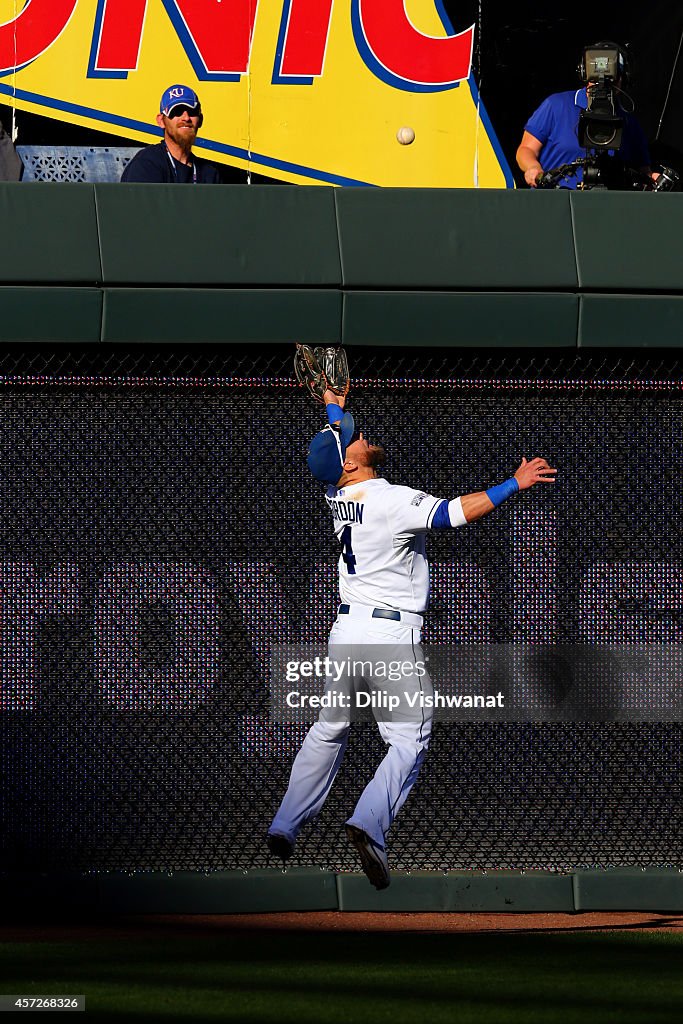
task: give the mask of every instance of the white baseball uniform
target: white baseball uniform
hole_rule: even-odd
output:
[[[425,551],[426,535],[444,499],[376,478],[338,489],[329,486],[326,499],[333,517],[334,531],[343,549],[339,561],[340,610],[329,637],[329,658],[343,645],[344,657],[369,645],[383,645],[382,657],[424,661],[420,646],[422,619],[429,597],[429,569]],[[382,737],[389,749],[347,823],[365,831],[375,842],[384,847],[386,833],[408,795],[424,759],[431,735],[431,711],[419,701],[417,713],[383,716],[377,723]],[[318,721],[311,727],[293,764],[288,789],[268,831],[283,834],[293,843],[302,825],[320,812],[343,758],[350,727],[349,716],[337,707],[321,711]],[[458,498],[449,504],[450,525],[462,525],[465,521]],[[430,677],[416,674],[411,677],[414,689],[431,694]],[[400,690],[407,689],[403,678]]]

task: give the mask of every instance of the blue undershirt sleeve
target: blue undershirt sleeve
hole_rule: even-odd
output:
[[[432,519],[432,529],[438,529],[449,528],[452,526],[449,514],[449,502],[444,499],[439,505]]]

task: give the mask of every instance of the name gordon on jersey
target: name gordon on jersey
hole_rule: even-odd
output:
[[[345,522],[363,524],[364,503],[359,502],[338,500],[327,497],[325,498],[335,520]]]

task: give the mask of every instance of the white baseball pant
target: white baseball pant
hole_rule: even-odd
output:
[[[425,757],[431,735],[432,711],[421,706],[420,695],[431,695],[433,691],[429,675],[416,672],[404,676],[396,686],[402,691],[418,693],[414,709],[408,709],[404,700],[399,712],[389,713],[384,709],[372,708],[381,736],[388,748],[386,755],[363,792],[348,822],[364,831],[379,845],[384,846],[386,834],[412,788]],[[336,707],[321,710],[318,720],[310,729],[293,763],[288,789],[268,831],[284,834],[293,843],[304,823],[319,813],[331,788],[344,755],[350,728],[350,714]],[[401,621],[372,617],[372,608],[356,604],[348,606],[350,613],[337,616],[329,637],[329,657],[334,660],[367,660],[367,646],[382,646],[372,656],[382,660],[423,662],[424,658],[420,645],[421,616],[401,612]],[[344,680],[350,692],[360,683],[358,677]],[[392,684],[382,681],[381,688],[391,692]],[[325,690],[332,686],[338,692],[341,684],[331,684],[329,679]],[[372,692],[378,685],[373,682],[366,687]]]

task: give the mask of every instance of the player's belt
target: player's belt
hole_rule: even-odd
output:
[[[407,624],[421,627],[422,623],[422,616],[412,613],[404,612],[400,612],[396,610],[380,608],[371,608],[367,606],[359,605],[354,605],[353,608],[348,604],[340,604],[338,611],[339,614],[344,615],[361,613],[369,617],[381,619],[388,619],[394,621],[402,621]]]
[[[401,613],[398,611],[388,609],[374,608],[371,613],[371,618],[379,618],[388,619],[396,621],[401,621]],[[349,604],[341,604],[339,607],[339,614],[350,614],[351,610]]]

